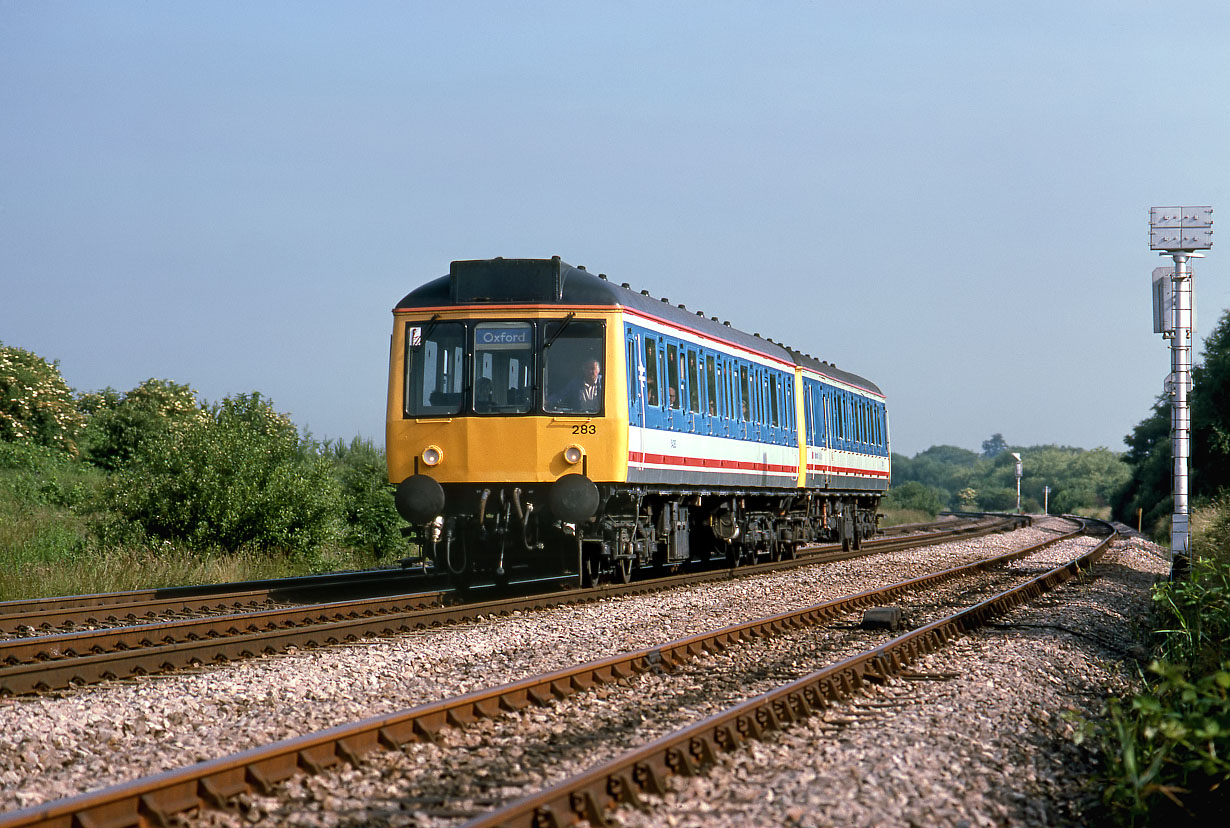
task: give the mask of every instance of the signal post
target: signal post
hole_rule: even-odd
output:
[[[1174,501],[1171,530],[1172,579],[1184,576],[1190,568],[1189,495],[1190,447],[1190,424],[1189,393],[1191,385],[1191,353],[1193,326],[1193,292],[1191,259],[1204,256],[1197,251],[1212,248],[1212,207],[1153,207],[1150,212],[1150,244],[1160,255],[1172,257],[1174,268],[1159,268],[1154,271],[1154,331],[1171,340],[1172,372],[1166,383],[1172,406],[1173,488]]]

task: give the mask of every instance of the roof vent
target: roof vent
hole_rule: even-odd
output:
[[[608,280],[607,274],[603,273],[599,273],[598,275],[600,279],[604,280]]]
[[[626,282],[625,282],[620,285],[624,289],[629,289],[630,291],[630,284]]]
[[[650,295],[648,290],[641,290],[641,295],[649,297],[648,296]]]
[[[669,303],[670,300],[666,297],[662,297],[660,301],[664,303]]]
[[[704,318],[705,314],[703,311],[699,310],[695,312],[697,316]]]
[[[730,327],[730,322],[728,321],[724,321],[723,324],[724,326],[729,327]]]
[[[583,265],[578,265],[577,268],[579,270],[585,271],[586,269],[587,268]]]

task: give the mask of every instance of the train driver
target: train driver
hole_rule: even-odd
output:
[[[583,413],[597,413],[602,405],[600,363],[594,359],[588,359],[582,365],[581,375],[569,382],[562,391],[551,400],[552,406]]]

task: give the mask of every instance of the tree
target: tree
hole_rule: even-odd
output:
[[[1192,375],[1191,410],[1192,445],[1192,495],[1213,496],[1230,485],[1230,309],[1222,316],[1211,334],[1206,338],[1202,363],[1194,368]]]
[[[1130,525],[1135,525],[1138,508],[1142,514],[1142,527],[1153,527],[1171,512],[1172,477],[1173,469],[1172,455],[1170,405],[1169,400],[1159,396],[1149,417],[1134,427],[1133,432],[1124,439],[1128,449],[1125,459],[1131,471],[1130,477],[1113,500],[1113,512],[1116,518]]]
[[[947,494],[916,481],[909,481],[899,485],[894,485],[889,491],[883,501],[884,508],[916,511],[925,513],[933,519],[945,506]]]
[[[83,421],[75,406],[72,391],[62,377],[57,362],[50,363],[32,352],[19,348],[6,346],[0,341],[0,441],[20,442],[52,448],[70,454],[77,453],[76,440]]]
[[[1213,497],[1230,485],[1230,313],[1224,311],[1212,333],[1206,340],[1202,363],[1194,368],[1191,394],[1191,496]],[[1129,449],[1125,457],[1131,471],[1130,477],[1114,498],[1114,515],[1124,522],[1134,525],[1138,508],[1143,514],[1142,525],[1158,529],[1173,509],[1173,452],[1171,440],[1171,403],[1168,397],[1159,397],[1148,417],[1136,426],[1124,440]]]
[[[993,458],[1002,453],[1008,450],[1008,445],[1001,433],[996,433],[982,443],[982,456],[985,458]]]

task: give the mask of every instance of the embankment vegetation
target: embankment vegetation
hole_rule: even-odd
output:
[[[109,389],[76,395],[65,383],[57,366],[25,350],[0,345],[0,600],[170,585],[238,580],[392,564],[405,545],[385,475],[384,453],[369,441],[327,442],[301,435],[290,419],[259,393],[241,394],[213,403],[201,402],[189,386],[153,378],[124,393]]]

